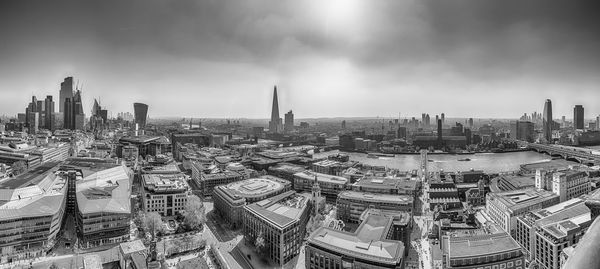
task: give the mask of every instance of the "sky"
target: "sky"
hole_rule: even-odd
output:
[[[558,0],[554,1],[490,0],[455,1],[401,0],[191,0],[17,1],[0,1],[0,114],[13,115],[24,111],[33,93],[39,98],[51,94],[58,98],[59,86],[64,77],[72,75],[82,88],[85,110],[90,112],[94,97],[115,116],[119,112],[132,111],[134,102],[148,103],[150,117],[173,116],[207,118],[270,118],[273,86],[278,86],[280,116],[292,109],[296,118],[373,116],[390,117],[445,113],[447,117],[518,118],[524,113],[542,112],[545,98],[552,99],[555,118],[565,115],[572,119],[574,104],[583,104],[587,119],[600,114],[600,6],[600,1]]]

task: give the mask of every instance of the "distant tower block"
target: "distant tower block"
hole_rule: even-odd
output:
[[[134,103],[134,109],[135,123],[138,124],[139,128],[144,129],[146,125],[147,114],[148,110],[148,105],[141,103]]]

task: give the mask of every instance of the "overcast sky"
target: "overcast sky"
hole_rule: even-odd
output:
[[[278,86],[280,116],[292,108],[297,118],[347,116],[417,116],[424,111],[432,115],[444,112],[449,117],[518,117],[524,113],[542,112],[545,98],[552,98],[555,118],[565,115],[572,119],[574,104],[584,104],[587,119],[600,113],[600,1],[522,1],[474,0],[470,1],[334,0],[289,0],[123,1],[0,1],[0,114],[13,115],[24,110],[33,93],[40,97],[51,94],[58,98],[59,84],[65,76],[73,76],[83,88],[84,108],[88,114],[94,97],[112,113],[132,110],[132,102],[144,102],[150,106],[149,116],[173,116],[270,118],[273,84]]]

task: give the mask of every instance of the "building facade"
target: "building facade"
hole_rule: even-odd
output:
[[[259,178],[252,178],[223,185],[215,186],[213,194],[214,208],[220,216],[234,227],[240,227],[242,224],[243,211],[245,205],[257,202],[280,194],[291,190],[291,182],[272,176],[263,176]]]
[[[408,195],[377,194],[352,191],[344,191],[339,193],[337,200],[337,218],[348,223],[359,223],[360,217],[365,210],[373,208],[376,209],[408,212],[412,212],[413,208],[413,197]]]
[[[328,202],[332,202],[336,201],[338,194],[348,188],[348,179],[343,177],[306,171],[294,174],[294,185],[293,183],[294,190],[301,192],[310,192],[315,180],[317,181],[320,186],[322,194]]]
[[[293,191],[287,192],[262,201],[245,206],[243,221],[243,231],[246,244],[253,245],[257,237],[261,237],[266,241],[267,255],[265,258],[281,267],[286,264],[299,254],[306,230],[306,225],[310,215],[310,202],[311,197],[310,193],[306,193],[298,194]]]
[[[559,203],[559,196],[553,193],[548,191],[529,188],[530,189],[517,190],[505,192],[493,193],[488,193],[486,197],[486,213],[496,224],[510,235],[514,235],[514,231],[516,224],[516,218],[530,211],[551,206]]]
[[[163,216],[174,216],[176,213],[184,210],[186,204],[190,189],[183,174],[142,174],[142,198],[143,210],[146,212],[156,212]]]

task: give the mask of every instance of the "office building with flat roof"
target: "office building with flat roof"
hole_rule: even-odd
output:
[[[60,176],[67,179],[67,212],[72,210],[75,215],[75,221],[80,245],[84,248],[123,242],[129,239],[131,212],[131,186],[132,174],[130,170],[122,164],[118,164],[113,160],[109,159],[83,158],[70,158],[60,165]]]
[[[299,254],[306,230],[306,225],[310,216],[311,198],[311,193],[304,193],[298,194],[293,191],[289,191],[273,197],[251,204],[244,206],[243,229],[246,244],[252,244],[257,237],[261,236],[265,239],[268,251],[267,259],[277,265],[282,266],[292,260],[295,256]]]
[[[65,180],[57,175],[57,163],[48,163],[23,174],[0,182],[0,263],[7,263],[19,260],[45,256],[48,251],[56,244],[58,235],[65,211],[66,195],[67,189]]]
[[[306,167],[299,165],[288,163],[278,163],[277,165],[269,167],[268,170],[268,174],[271,175],[290,181],[292,185],[292,188],[294,188],[294,174],[306,171]]]
[[[395,218],[385,214],[378,214],[366,214],[358,229],[353,233],[346,232],[324,227],[319,228],[308,237],[305,258],[305,262],[306,268],[321,268],[325,269],[348,268],[403,268],[403,259],[405,252],[405,246],[403,242],[394,237]]]
[[[156,212],[163,216],[173,216],[178,212],[184,210],[190,190],[190,188],[186,182],[183,174],[172,174],[163,173],[159,174],[142,174],[142,198],[143,210],[146,212]]]
[[[217,213],[221,215],[226,221],[236,227],[241,226],[244,207],[245,205],[257,202],[280,194],[291,190],[291,182],[272,176],[263,176],[259,178],[253,178],[214,187],[213,195],[214,207]]]
[[[415,180],[411,180],[403,177],[363,177],[365,178],[358,179],[355,183],[351,185],[352,190],[365,192],[387,194],[399,194],[408,195],[416,197],[420,186],[420,181]]]
[[[527,189],[487,194],[486,199],[486,212],[489,217],[505,231],[513,236],[516,223],[516,218],[530,211],[551,206],[559,203],[559,196],[549,191],[541,190],[537,190],[533,188]]]
[[[525,258],[519,245],[511,236],[503,232],[501,233],[493,234],[453,236],[443,236],[440,242],[443,255],[443,262],[444,268],[452,269],[456,268],[467,269],[477,269],[481,268],[492,269],[525,269]]]
[[[559,268],[561,264],[560,259],[562,250],[568,247],[576,245],[583,236],[592,221],[590,209],[585,205],[585,201],[579,198],[575,198],[546,208],[529,212],[517,218],[515,238],[518,243],[522,246],[530,261],[534,261],[544,269]]]
[[[586,172],[582,171],[574,170],[565,170],[567,171],[558,172],[554,173],[552,177],[552,191],[560,197],[560,202],[562,202],[575,198],[579,197],[590,192],[591,190],[591,183],[589,178]]]
[[[237,172],[225,170],[221,170],[215,173],[205,173],[200,171],[199,163],[193,163],[192,168],[192,178],[200,189],[203,196],[212,196],[214,188],[219,185],[229,184],[230,183],[243,180],[244,176]]]
[[[412,212],[414,197],[407,195],[377,194],[353,191],[344,191],[339,193],[337,200],[337,214],[339,219],[348,223],[358,223],[361,216],[366,209],[375,208],[375,209],[401,211],[408,212]]]
[[[317,181],[321,189],[321,192],[328,202],[332,202],[336,201],[338,193],[347,189],[349,180],[343,177],[308,171],[298,173],[294,174],[294,190],[301,192],[310,192],[315,180]]]
[[[344,170],[345,170],[353,165],[352,163],[343,163],[335,160],[331,160],[327,159],[325,160],[319,161],[311,164],[311,169],[313,172],[332,175],[339,176],[341,176]]]

